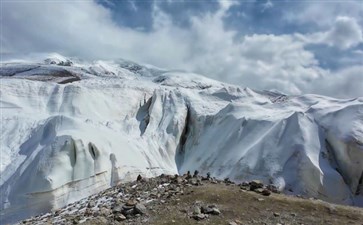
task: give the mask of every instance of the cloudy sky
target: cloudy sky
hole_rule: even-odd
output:
[[[277,90],[291,94],[314,93],[343,98],[363,96],[363,2],[359,0],[316,0],[312,1],[284,0],[248,0],[244,1],[204,0],[116,0],[85,0],[79,1],[64,0],[1,0],[1,56],[6,57],[18,57],[31,53],[57,52],[66,56],[78,57],[91,60],[96,59],[113,59],[122,58],[166,68],[192,71],[222,81],[258,89]]]

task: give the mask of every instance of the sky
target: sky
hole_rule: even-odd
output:
[[[35,53],[45,53],[56,52],[65,56],[74,57],[90,60],[111,60],[120,58],[170,69],[178,69],[198,73],[211,78],[225,82],[261,90],[276,90],[288,94],[304,94],[308,93],[319,94],[340,98],[363,97],[363,1],[355,0],[311,0],[307,1],[297,0],[250,0],[246,1],[206,0],[92,0],[64,0],[1,0],[1,32],[0,36],[1,46],[0,50],[1,56],[15,58]]]

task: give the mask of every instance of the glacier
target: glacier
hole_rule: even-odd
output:
[[[183,174],[197,169],[202,174],[209,172],[217,178],[228,178],[238,182],[257,178],[268,184],[274,184],[284,193],[312,197],[335,203],[363,206],[363,97],[351,99],[339,99],[311,94],[301,95],[287,95],[272,91],[259,91],[220,82],[189,72],[168,70],[124,60],[90,62],[77,59],[67,58],[56,54],[43,59],[1,62],[0,79],[1,138],[0,143],[0,214],[3,223],[9,223],[58,208],[122,182],[132,181],[139,174],[148,177],[164,174]]]

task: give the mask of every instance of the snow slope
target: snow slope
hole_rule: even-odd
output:
[[[0,157],[0,204],[2,223],[11,222],[66,205],[117,183],[132,180],[139,174],[153,176],[163,173],[174,174],[197,170],[221,178],[228,177],[236,181],[259,179],[276,185],[287,193],[306,195],[337,203],[363,206],[363,98],[341,100],[315,95],[289,96],[274,92],[258,91],[218,82],[198,75],[176,71],[169,71],[122,60],[87,62],[55,55],[42,61],[27,61],[2,63],[0,73],[1,146]]]

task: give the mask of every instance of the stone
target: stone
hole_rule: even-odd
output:
[[[123,214],[118,214],[114,216],[114,219],[117,221],[123,221],[127,219]]]
[[[134,208],[130,208],[132,209],[124,209],[122,212],[122,214],[126,216],[126,217],[130,215],[134,215],[135,213]]]
[[[253,190],[255,192],[261,194],[263,191],[263,189],[261,188],[257,188]]]
[[[189,183],[196,186],[197,184],[198,186],[198,180],[195,178],[193,178],[189,180]]]
[[[279,217],[281,215],[279,213],[275,212],[272,214],[276,217]]]
[[[266,187],[269,191],[270,191],[274,193],[280,193],[280,192],[276,186],[271,184]]]
[[[236,222],[232,221],[227,224],[229,225],[238,225]]]
[[[168,181],[169,181],[167,177],[163,177],[162,179],[161,177],[161,181],[160,179],[161,183],[165,184],[163,183],[168,183]]]
[[[178,185],[179,184],[183,183],[183,178],[181,177],[177,177],[175,181]]]
[[[259,180],[251,180],[253,181],[249,182],[251,192],[252,191],[254,191],[254,190],[259,188],[263,188],[263,183]]]
[[[220,214],[220,210],[214,205],[210,205],[206,207],[202,206],[201,209],[201,213],[206,214],[218,215]]]
[[[134,209],[136,214],[140,214],[142,215],[146,214],[147,208],[142,204],[138,204],[136,205],[135,205]]]
[[[337,211],[336,207],[332,205],[329,204],[327,207],[329,213],[331,214],[335,214]]]
[[[201,214],[201,208],[197,206],[196,205],[193,209],[193,214],[196,215]]]
[[[211,214],[213,215],[217,215],[221,214],[220,210],[219,209],[214,207],[213,209],[212,207],[212,211]]]
[[[240,184],[240,188],[243,190],[249,190],[250,188],[250,187],[249,183],[245,182],[243,182]]]
[[[131,199],[126,202],[126,206],[134,206],[138,203],[136,202],[138,201]]]
[[[141,175],[139,174],[137,177],[138,178],[135,180],[140,181],[143,179]]]
[[[206,215],[204,214],[196,214],[198,215],[193,215],[193,218],[198,221],[202,220],[206,218]]]
[[[91,202],[90,200],[87,206],[88,208],[92,208],[96,206],[96,205],[95,201],[91,200]]]
[[[199,171],[197,170],[195,170],[193,176],[193,177],[197,177],[199,173]]]
[[[212,208],[208,207],[203,207],[202,205],[201,210],[201,212],[205,214],[212,214],[213,210]]]
[[[262,189],[264,190],[260,193],[265,196],[270,196],[271,195],[271,191],[267,189]]]
[[[54,213],[55,215],[59,215],[61,211],[62,210],[58,209],[54,211]]]
[[[106,208],[107,207],[103,207],[101,208],[100,209],[100,214],[103,215],[109,215],[111,212],[112,211]]]
[[[92,210],[89,208],[87,208],[84,213],[85,216],[89,216],[93,214]]]
[[[122,206],[118,205],[118,206],[113,207],[112,212],[115,213],[120,213],[124,210]]]

